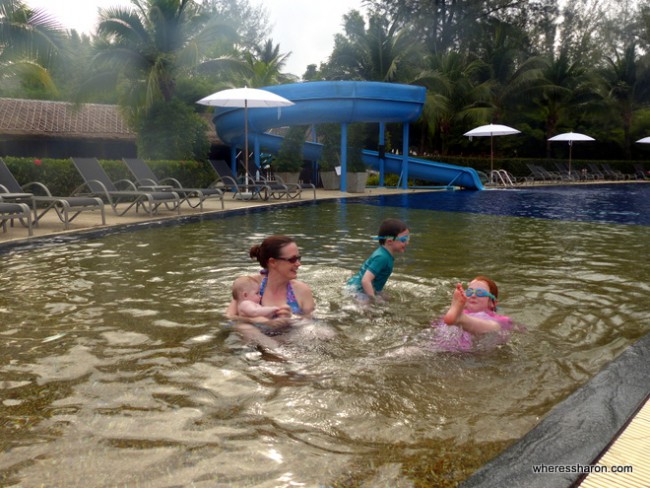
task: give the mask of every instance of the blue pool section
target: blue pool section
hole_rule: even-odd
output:
[[[604,184],[546,187],[534,187],[523,189],[493,190],[478,192],[447,192],[443,191],[364,198],[362,203],[381,206],[392,206],[416,209],[534,218],[558,220],[650,226],[650,185],[645,183],[631,183],[629,184]]]

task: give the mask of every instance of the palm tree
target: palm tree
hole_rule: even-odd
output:
[[[592,87],[590,80],[589,72],[580,60],[570,60],[568,49],[562,49],[558,55],[551,58],[543,69],[543,75],[534,91],[539,94],[533,97],[533,101],[539,108],[539,113],[543,121],[547,158],[551,153],[551,148],[548,139],[556,134],[558,126],[571,127],[575,120],[574,114],[579,111],[584,100],[582,94]]]
[[[529,90],[535,88],[542,74],[542,69],[544,65],[543,58],[536,56],[530,56],[522,47],[525,43],[525,34],[512,26],[491,18],[487,25],[483,47],[480,53],[480,58],[484,61],[487,68],[483,81],[491,85],[491,96],[476,108],[482,108],[484,122],[496,122],[501,120],[505,114],[514,112],[514,108],[519,101],[526,98],[530,95]]]
[[[121,104],[133,116],[139,111],[145,111],[159,100],[170,102],[176,94],[176,85],[178,78],[192,77],[206,60],[206,52],[219,40],[235,38],[232,29],[219,23],[219,19],[206,14],[199,5],[190,0],[132,0],[135,9],[111,8],[101,12],[96,41],[96,53],[90,64],[91,75],[81,90],[82,95],[97,89],[118,88],[121,94]]]
[[[613,113],[617,115],[623,128],[623,147],[626,159],[631,156],[631,130],[634,113],[641,107],[642,95],[642,90],[647,90],[647,79],[643,84],[638,74],[638,63],[635,52],[635,45],[631,44],[624,50],[623,54],[615,59],[606,57],[606,66],[601,73],[607,89],[607,102]]]
[[[475,106],[478,100],[487,99],[489,92],[489,85],[476,83],[477,75],[484,67],[483,63],[479,60],[468,61],[465,56],[457,52],[451,52],[441,55],[432,55],[426,58],[429,67],[413,82],[427,87],[427,97],[423,112],[423,119],[429,132],[432,136],[435,148],[443,154],[446,153],[448,140],[453,135],[455,127],[462,125],[464,121],[475,123],[480,121],[481,113],[476,113]]]
[[[413,78],[416,72],[417,60],[421,59],[421,46],[411,29],[403,25],[398,19],[390,20],[386,17],[374,14],[370,16],[367,29],[360,13],[354,10],[344,16],[346,36],[339,34],[335,37],[335,46],[325,69],[326,78],[333,79],[362,80],[391,82],[406,81]]]
[[[48,70],[59,53],[62,34],[53,18],[42,9],[31,9],[19,0],[0,0],[0,65],[4,87],[11,86],[17,82],[22,84],[40,86],[44,96],[56,95],[56,87]]]
[[[287,60],[291,53],[280,54],[280,44],[274,45],[272,39],[268,39],[261,47],[257,46],[254,53],[245,53],[241,73],[243,80],[243,84],[250,87],[259,87],[298,81],[297,76],[281,72]]]

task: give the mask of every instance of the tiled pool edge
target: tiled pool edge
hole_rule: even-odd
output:
[[[268,206],[246,207],[180,216],[170,216],[162,218],[82,229],[34,237],[27,237],[23,239],[0,242],[0,255],[16,250],[26,250],[54,245],[59,245],[76,241],[96,238],[110,235],[147,229],[167,227],[210,220],[214,220],[253,213],[272,211],[275,209],[290,206],[296,206],[313,205],[321,201],[328,201],[324,200],[309,200],[278,202]],[[336,197],[331,200],[338,200]]]
[[[533,466],[584,466],[592,464],[646,399],[650,390],[650,333],[646,335],[630,346],[617,358],[606,366],[592,379],[551,410],[536,427],[497,457],[487,463],[461,484],[460,488],[492,488],[498,486],[512,486],[532,488],[557,488],[570,487],[582,478],[581,472],[533,473]]]

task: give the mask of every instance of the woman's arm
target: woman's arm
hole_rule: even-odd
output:
[[[293,290],[304,317],[311,317],[315,309],[315,303],[312,291],[310,287],[306,284],[300,281],[294,280],[292,283]]]

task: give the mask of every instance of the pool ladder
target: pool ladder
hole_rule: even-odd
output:
[[[511,187],[515,186],[515,182],[509,173],[505,170],[501,169],[502,170],[491,170],[489,182],[497,186]]]

